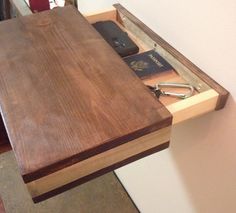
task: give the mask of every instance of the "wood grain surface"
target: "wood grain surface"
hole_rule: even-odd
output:
[[[163,105],[157,101],[143,84],[120,58],[74,7],[70,6],[7,21],[0,24],[0,97],[1,113],[4,119],[9,138],[17,159],[21,173],[26,183],[52,173],[80,161],[167,126],[171,125],[172,116]]]
[[[207,84],[219,94],[219,95],[215,110],[217,110],[222,109],[225,105],[227,101],[229,94],[229,92],[209,76],[198,67],[194,64],[188,59],[174,48],[162,38],[143,23],[132,14],[128,11],[120,4],[115,4],[114,7],[137,26],[147,35],[154,41],[159,45],[161,46],[168,52],[176,59],[189,69],[194,74]]]

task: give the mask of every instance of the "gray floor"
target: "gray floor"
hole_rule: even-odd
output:
[[[96,179],[75,188],[43,202],[36,204],[33,203],[29,195],[17,168],[16,162],[12,152],[8,152],[0,155],[0,195],[3,200],[5,208],[7,213],[95,213],[132,213],[136,213],[138,212],[126,193],[113,173],[109,173]]]

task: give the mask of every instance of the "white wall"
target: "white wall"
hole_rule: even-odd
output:
[[[147,0],[143,1],[127,0],[119,0],[123,5],[182,53],[230,91],[231,96],[225,109],[184,123],[174,127],[172,134],[171,147],[167,150],[156,154],[117,170],[116,172],[140,210],[145,213],[189,213],[193,212],[206,213],[236,213],[236,207],[236,86],[236,0],[180,0],[176,1],[166,0]]]
[[[81,11],[79,12],[86,14],[90,14],[95,13],[99,11],[108,10],[114,7],[111,6],[118,1],[116,0],[101,0],[97,1],[93,0],[77,0],[79,10]]]
[[[171,44],[231,92],[231,96],[225,109],[217,112],[212,113],[176,126],[173,129],[170,149],[158,153],[124,167],[116,171],[120,179],[139,208],[144,213],[236,213],[236,207],[236,84],[236,0],[180,0],[176,1],[166,0],[147,0],[143,1],[131,0],[119,0],[123,5]],[[98,8],[105,9],[111,5],[112,1],[79,0],[79,5],[82,11],[86,13]]]

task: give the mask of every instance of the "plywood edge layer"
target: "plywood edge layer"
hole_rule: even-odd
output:
[[[40,202],[57,195],[73,188],[77,186],[85,183],[96,178],[105,174],[113,171],[121,167],[131,163],[147,156],[163,150],[168,148],[169,146],[169,141],[164,143],[163,143],[155,147],[135,155],[128,158],[124,160],[112,165],[105,168],[99,170],[93,173],[88,175],[62,186],[55,189],[46,193],[40,195],[36,197],[33,197],[32,200],[36,203]]]
[[[110,149],[121,146],[121,145],[142,137],[151,133],[172,125],[172,115],[166,108],[162,106],[161,108],[157,109],[158,114],[162,117],[162,121],[151,124],[141,129],[138,129],[128,134],[120,136],[116,138],[111,138],[110,141],[106,141],[106,143],[93,147],[90,149],[83,152],[77,153],[76,155],[72,155],[72,156],[61,161],[56,162],[55,164],[51,164],[45,167],[43,167],[34,171],[30,173],[25,174],[21,173],[22,176],[25,183],[28,183],[54,173],[77,163],[77,162],[81,162],[92,157],[105,152]]]
[[[219,97],[219,95],[215,90],[211,89],[210,90],[197,94],[189,98],[175,103],[167,106],[166,108],[170,111],[173,116],[173,124],[174,124],[193,118],[211,111],[214,111]]]
[[[57,188],[70,183],[93,173],[97,171],[110,166],[142,152],[149,149],[153,148],[168,141],[169,141],[170,137],[171,127],[167,127],[139,138],[102,153],[85,160],[56,172],[44,177],[26,184],[29,190],[32,197],[36,197],[56,189]]]

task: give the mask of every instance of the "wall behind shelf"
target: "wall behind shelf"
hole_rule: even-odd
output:
[[[123,5],[166,40],[173,46],[217,81],[230,91],[231,95],[225,109],[201,117],[175,126],[173,129],[170,149],[158,153],[119,169],[116,173],[142,213],[220,213],[224,212],[231,213],[236,212],[236,86],[236,0],[181,0],[177,1],[165,0],[147,0],[143,1],[129,0],[117,0]],[[111,0],[78,0],[79,9],[84,13],[89,13],[110,8],[115,1]]]
[[[231,95],[225,109],[201,117],[175,126],[173,130],[170,149],[153,155],[117,170],[117,174],[142,213],[173,213],[177,212],[186,213],[232,213],[236,212],[236,129],[236,14],[236,0],[201,0],[197,1],[189,0],[172,1],[168,0],[148,0],[144,1],[126,0],[118,1],[151,28],[223,86],[230,91]]]
[[[93,0],[77,0],[77,4],[79,9],[81,13],[87,14],[91,14],[96,13],[99,11],[107,10],[111,9],[113,4],[117,3],[118,0],[101,0],[97,1]]]

